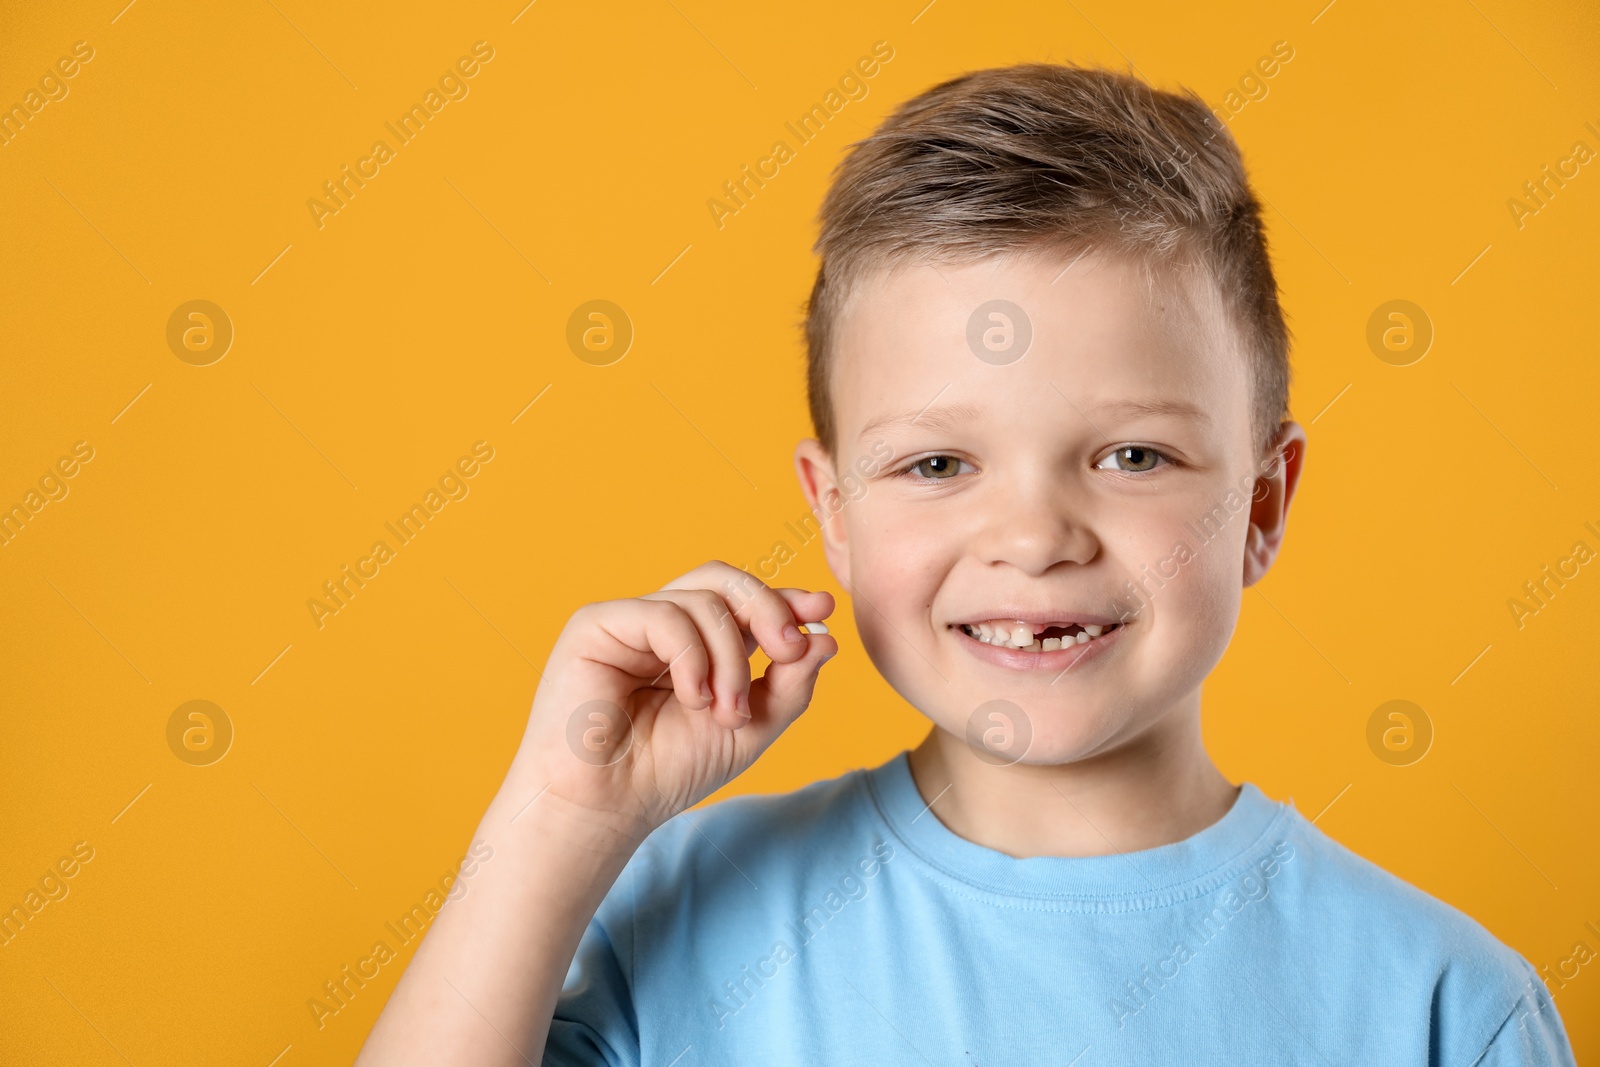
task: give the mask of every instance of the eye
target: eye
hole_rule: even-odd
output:
[[[1111,469],[1133,473],[1147,472],[1164,463],[1170,465],[1173,461],[1160,452],[1147,446],[1137,445],[1127,445],[1119,448],[1096,465],[1098,469]],[[1103,465],[1113,460],[1118,461],[1116,466],[1107,468]]]
[[[963,461],[955,457],[946,455],[933,455],[921,459],[910,464],[900,472],[902,476],[909,477],[913,480],[948,480],[958,473]]]

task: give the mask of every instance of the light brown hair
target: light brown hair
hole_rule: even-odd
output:
[[[1196,93],[1159,91],[1128,73],[1058,64],[1029,63],[968,73],[944,82],[901,104],[870,137],[848,146],[819,212],[820,231],[814,249],[822,261],[804,315],[810,412],[816,436],[837,459],[837,429],[829,388],[836,324],[855,286],[870,273],[906,262],[966,263],[1004,252],[1055,251],[1068,256],[1086,250],[1132,254],[1148,271],[1193,263],[1208,275],[1246,352],[1253,439],[1262,448],[1288,413],[1290,335],[1281,312],[1258,203],[1248,184],[1238,145]]]

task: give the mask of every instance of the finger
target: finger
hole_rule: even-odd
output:
[[[672,603],[691,618],[709,655],[709,665],[706,677],[714,693],[714,700],[710,705],[713,719],[730,730],[742,727],[749,718],[748,692],[750,684],[750,665],[742,631],[721,596],[708,589],[669,589],[641,597],[644,601]],[[705,702],[687,706],[706,708]]]
[[[802,624],[815,621],[819,622],[831,616],[836,607],[834,595],[826,591],[809,591],[804,589],[783,587],[774,589],[789,606],[797,621]]]
[[[821,666],[839,652],[838,641],[830,635],[813,635],[808,637],[808,650],[804,658],[786,663],[773,663],[751,687],[753,740],[768,744],[805,711],[811,701]]]
[[[799,622],[786,599],[755,576],[720,561],[711,561],[670,584],[665,588],[706,588],[721,595],[740,628],[754,635],[762,651],[775,662],[791,662],[805,655],[808,647],[805,636],[798,629]]]
[[[827,592],[784,587],[774,589],[786,602],[798,624],[804,627],[808,622],[815,625],[833,613],[835,604],[833,596]],[[745,654],[748,658],[759,646],[759,642],[747,631],[744,635]],[[813,629],[812,633],[823,632]]]
[[[590,659],[637,676],[659,670],[651,684],[658,682],[662,674],[670,674],[674,695],[685,707],[706,708],[711,699],[701,691],[708,679],[711,659],[695,620],[674,602],[627,599],[588,604],[573,616],[588,615],[594,631],[586,627],[580,633],[597,632],[610,639],[601,648],[587,649],[581,646],[576,651]]]

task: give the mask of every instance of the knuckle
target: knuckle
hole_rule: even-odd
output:
[[[729,624],[735,614],[725,597],[721,594],[712,590],[699,590],[702,595],[703,607],[709,618],[715,621],[718,631],[725,631],[729,628]]]
[[[720,628],[720,621],[724,612],[721,599],[713,592],[700,588],[696,588],[684,591],[681,603],[686,614],[693,619],[697,626],[705,627],[714,620]]]
[[[698,584],[703,580],[703,575],[721,561],[708,561],[693,568],[672,580],[662,587],[662,591],[675,590],[688,588]]]
[[[705,582],[711,576],[727,569],[729,565],[720,560],[709,560],[696,567],[683,576],[679,581],[692,582],[699,584]]]
[[[776,630],[793,619],[793,613],[785,600],[775,591],[768,590],[758,598],[753,610],[753,619]]]
[[[598,625],[612,601],[586,603],[575,609],[569,618],[568,623],[569,628],[584,628]]]
[[[687,614],[679,604],[670,599],[650,599],[641,601],[642,607],[656,624],[679,629],[687,621]]]
[[[719,594],[712,590],[701,587],[688,591],[688,596],[698,605],[703,608],[714,610],[723,607],[723,599]]]

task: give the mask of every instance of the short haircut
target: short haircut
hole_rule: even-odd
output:
[[[854,288],[870,273],[910,262],[967,263],[1000,253],[1131,254],[1147,271],[1192,262],[1211,280],[1245,353],[1254,444],[1263,450],[1288,412],[1290,336],[1280,308],[1258,203],[1248,183],[1239,148],[1227,129],[1194,91],[1164,92],[1127,73],[1068,65],[1029,63],[968,73],[944,82],[901,104],[870,137],[853,143],[837,167],[819,213],[818,274],[804,310],[809,406],[815,433],[837,459],[838,434],[829,387],[837,322]]]

